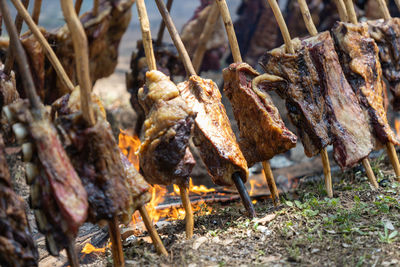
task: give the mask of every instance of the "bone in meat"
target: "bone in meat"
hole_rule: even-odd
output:
[[[227,68],[223,70],[224,86],[224,92],[231,102],[236,120],[237,120],[240,133],[239,145],[246,159],[249,166],[251,166],[255,163],[271,159],[274,155],[286,152],[296,145],[297,137],[285,127],[285,125],[281,118],[278,110],[273,103],[271,97],[265,92],[261,92],[260,89],[252,87],[252,80],[259,75],[251,66],[246,63],[233,63]],[[276,76],[277,83],[285,81]]]

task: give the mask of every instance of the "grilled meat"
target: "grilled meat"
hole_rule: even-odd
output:
[[[4,63],[0,65],[0,109],[4,106],[9,104],[13,102],[18,99],[19,99],[19,94],[16,88],[15,74],[12,70],[8,76],[4,72]]]
[[[160,184],[167,185],[172,184],[187,185],[190,173],[195,163],[194,159],[188,147],[194,121],[196,115],[180,95],[176,85],[165,75],[162,72],[153,70],[146,73],[146,86],[139,90],[139,100],[146,114],[146,120],[144,123],[144,136],[139,151],[141,168],[147,181],[152,184]]]
[[[181,95],[197,115],[195,121],[193,141],[200,151],[200,156],[207,167],[208,171],[214,182],[219,185],[233,185],[232,175],[239,171],[241,178],[246,182],[248,175],[247,163],[240,149],[233,132],[224,107],[221,102],[221,94],[216,84],[212,80],[204,79],[194,75],[184,82],[177,85]]]
[[[86,221],[88,207],[87,194],[59,139],[56,130],[49,120],[46,114],[42,112],[43,119],[39,120],[34,120],[29,110],[29,102],[20,100],[8,106],[15,119],[26,125],[14,124],[13,128],[16,135],[17,139],[21,140],[21,136],[28,131],[23,127],[27,127],[29,134],[34,146],[34,151],[31,157],[32,161],[27,163],[26,168],[27,182],[31,187],[30,198],[31,209],[34,209],[35,216],[39,230],[46,236],[46,242],[49,252],[53,255],[57,255],[60,250],[66,248],[69,244],[70,240],[75,237],[80,226]]]
[[[384,106],[384,101],[383,96],[385,83],[382,78],[382,69],[379,60],[379,51],[378,47],[374,41],[370,36],[368,32],[368,27],[365,23],[356,25],[349,23],[338,22],[332,30],[333,37],[335,41],[336,50],[339,56],[340,62],[345,75],[357,97],[365,114],[368,118],[371,131],[376,140],[375,145],[377,147],[388,142],[398,145],[399,143],[393,131],[388,123]]]
[[[88,221],[95,223],[104,220],[110,220],[115,216],[120,216],[122,222],[127,223],[131,220],[131,216],[135,209],[149,201],[148,185],[143,181],[143,177],[139,174],[119,150],[117,143],[112,133],[111,128],[105,118],[105,114],[97,99],[93,97],[93,109],[96,115],[96,125],[88,127],[84,119],[80,110],[80,91],[77,89],[58,100],[53,106],[53,113],[57,113],[56,124],[64,140],[62,140],[67,152],[71,159],[73,165],[79,174],[88,195],[89,207],[89,214]]]
[[[0,265],[5,267],[22,266],[37,266],[38,254],[36,247],[32,238],[25,212],[24,202],[12,189],[11,181],[4,150],[5,149],[2,137],[0,135]]]
[[[296,145],[297,137],[285,127],[278,110],[273,103],[271,97],[265,92],[261,92],[260,89],[252,87],[252,80],[260,75],[249,65],[245,63],[233,63],[223,71],[224,83],[224,92],[229,99],[233,107],[234,114],[239,126],[240,138],[239,145],[250,167],[255,163],[271,159],[274,155],[286,152]],[[276,77],[277,83],[284,82],[281,78]]]
[[[379,57],[383,74],[389,83],[391,91],[393,95],[393,107],[396,111],[400,109],[400,18],[393,18],[389,20],[382,20],[384,19],[367,21],[368,29],[370,35],[379,47]]]
[[[337,54],[335,53],[333,41],[328,31],[301,41],[297,39],[293,40],[296,54],[286,54],[283,46],[269,52],[262,58],[261,63],[266,72],[279,76],[287,81],[287,86],[277,86],[278,93],[285,99],[290,118],[297,128],[307,156],[313,156],[329,144],[333,144],[335,161],[343,168],[352,166],[369,155],[373,147],[371,134],[368,130],[368,123],[360,107],[357,99],[346,79],[341,69]],[[267,88],[272,89],[272,85]]]

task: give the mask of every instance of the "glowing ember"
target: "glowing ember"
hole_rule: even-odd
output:
[[[110,248],[111,246],[111,242],[105,247],[101,248],[97,248],[92,245],[93,244],[88,243],[87,242],[83,248],[82,247],[81,253],[88,254],[96,252],[99,253],[105,253],[106,248]]]

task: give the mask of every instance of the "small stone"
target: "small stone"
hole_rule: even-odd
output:
[[[313,248],[311,251],[312,254],[314,254],[320,251],[321,250],[317,248]]]
[[[207,238],[205,237],[201,237],[197,239],[196,239],[193,244],[193,249],[196,250],[205,242],[207,241]]]
[[[342,243],[342,246],[345,248],[347,248],[352,247],[350,245],[346,243]]]

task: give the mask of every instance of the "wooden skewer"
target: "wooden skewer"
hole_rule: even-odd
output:
[[[71,267],[79,267],[79,259],[76,251],[75,244],[74,240],[71,240],[68,245],[66,249],[67,253],[68,260],[70,264]]]
[[[10,41],[9,48],[8,47],[7,52],[6,59],[4,65],[4,73],[7,75],[9,75],[12,69],[14,64],[15,56],[13,51],[10,47],[14,44]],[[17,33],[19,37],[22,28],[23,20],[20,13],[18,12],[16,17],[15,20],[15,25],[17,32]],[[23,2],[19,1],[22,6],[28,7],[29,3],[29,0],[23,0]]]
[[[0,0],[0,4],[1,12],[7,30],[10,36],[10,41],[13,45],[9,47],[11,47],[15,56],[20,72],[22,79],[23,87],[26,95],[29,100],[31,107],[32,112],[35,119],[41,119],[42,115],[41,111],[43,106],[38,95],[37,95],[35,87],[30,70],[29,65],[25,51],[19,39],[19,35],[15,26],[11,18],[6,0]]]
[[[391,19],[391,16],[385,0],[378,0],[378,3],[383,16],[385,20],[390,19]]]
[[[310,13],[309,9],[305,0],[298,0],[298,2],[303,18],[303,19],[305,22],[306,27],[308,31],[311,36],[315,36],[318,34],[318,30],[316,28],[314,23],[313,22],[312,17]]]
[[[76,0],[75,3],[75,10],[76,14],[77,14],[79,15],[83,0]]]
[[[161,22],[157,36],[156,45],[157,47],[161,46],[165,29],[165,24],[164,20],[161,20]],[[172,6],[173,0],[168,0],[167,3],[167,9],[169,13],[170,11]]]
[[[337,7],[339,15],[340,20],[344,22],[346,22],[348,21],[348,17],[346,8],[344,3],[343,0],[335,0],[335,3]]]
[[[202,32],[199,38],[199,40],[198,44],[194,53],[193,60],[192,62],[196,72],[199,73],[200,71],[201,65],[203,61],[204,55],[206,51],[207,45],[208,40],[210,39],[215,29],[215,25],[219,18],[219,14],[218,7],[216,2],[215,1],[212,5],[211,9],[206,21]]]
[[[351,0],[344,0],[349,21],[354,24],[357,24],[358,22],[357,16],[354,8],[353,1]]]
[[[163,1],[161,0],[156,0],[157,7],[165,22],[171,37],[180,55],[181,60],[185,67],[186,73],[189,75],[196,75],[195,71],[189,56],[179,35],[174,24],[170,15]],[[239,173],[234,173],[232,176],[232,180],[233,180],[238,191],[241,197],[243,203],[250,217],[254,217],[256,215],[254,209],[253,205],[246,189],[241,178]]]
[[[19,0],[11,0],[18,12],[27,24],[31,31],[42,46],[45,51],[48,58],[56,72],[58,76],[67,88],[71,91],[75,88],[65,71],[59,60],[50,46],[46,39],[43,35],[39,28],[31,17],[29,13]]]
[[[93,16],[97,16],[99,9],[99,0],[94,0],[93,8],[92,13]]]
[[[42,0],[35,0],[34,5],[34,6],[32,14],[32,18],[36,25],[37,23],[38,25],[41,9]]]
[[[119,226],[118,217],[114,216],[111,221],[108,222],[108,223],[110,238],[112,245],[113,264],[114,266],[123,267],[125,266],[124,256],[122,248],[121,237]]]
[[[268,0],[268,2],[273,12],[276,19],[281,32],[284,40],[285,46],[287,53],[294,54],[295,53],[289,32],[278,4],[276,0]]]
[[[234,61],[237,63],[242,62],[242,59],[233,24],[231,19],[229,10],[227,4],[225,0],[216,0],[224,23],[232,53]],[[274,177],[270,166],[269,161],[263,161],[262,164],[264,171],[264,175],[271,193],[271,197],[273,201],[274,206],[278,206],[280,202],[279,199],[279,192],[277,189]]]
[[[186,226],[186,235],[187,239],[191,239],[193,237],[194,221],[192,207],[190,202],[189,193],[187,187],[183,186],[179,186],[181,199],[182,199],[182,203],[186,214],[191,214],[191,216],[185,216]]]
[[[66,22],[70,31],[75,53],[75,59],[77,70],[77,74],[80,87],[81,105],[83,116],[86,122],[91,126],[95,125],[96,121],[94,115],[93,109],[91,107],[91,84],[89,72],[89,60],[88,55],[89,55],[87,38],[83,27],[76,13],[73,5],[72,0],[61,0],[61,5]]]
[[[137,0],[136,4],[137,6],[138,13],[141,27],[143,44],[145,52],[146,60],[150,71],[151,70],[157,70],[156,62],[152,45],[152,40],[149,22],[146,8],[144,0]],[[194,221],[193,212],[187,190],[185,186],[179,186],[181,194],[180,193],[184,209],[185,209],[186,232],[186,236],[189,240],[193,235]]]
[[[152,221],[144,205],[139,208],[139,211],[147,230],[149,233],[153,243],[158,253],[163,255],[168,257],[168,253],[163,244],[157,232],[152,223]]]
[[[395,0],[395,3],[398,8],[399,10],[400,8],[400,0]]]

